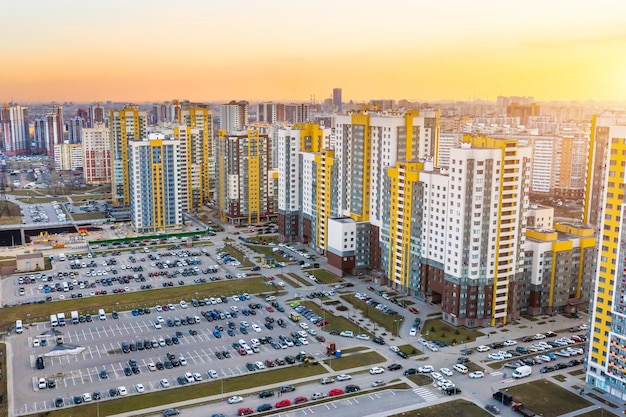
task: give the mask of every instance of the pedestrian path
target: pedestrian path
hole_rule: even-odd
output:
[[[427,389],[422,387],[418,387],[411,390],[415,393],[415,394],[421,398],[426,402],[431,401],[438,399],[438,397],[430,391]]]

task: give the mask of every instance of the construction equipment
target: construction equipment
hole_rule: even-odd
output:
[[[326,344],[326,348],[327,356],[335,355],[336,351],[336,346],[335,342],[330,341]]]

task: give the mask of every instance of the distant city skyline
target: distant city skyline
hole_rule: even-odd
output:
[[[344,102],[383,98],[429,101],[481,99],[495,101],[497,96],[533,96],[538,100],[621,100],[626,97],[626,33],[623,28],[626,3],[607,0],[593,2],[556,0],[547,2],[533,0],[519,4],[492,0],[424,2],[387,1],[384,5],[370,0],[336,2],[321,0],[313,4],[278,0],[273,2],[234,0],[226,2],[187,1],[176,5],[162,0],[111,1],[107,3],[37,0],[5,4],[1,41],[4,62],[0,67],[0,101],[33,102],[153,101],[179,97],[195,101],[264,100],[321,102],[332,97],[333,88],[341,87]]]

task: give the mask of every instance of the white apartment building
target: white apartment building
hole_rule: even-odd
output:
[[[57,171],[82,169],[83,165],[82,148],[81,144],[72,144],[67,141],[65,143],[54,145],[54,152],[55,170]]]
[[[104,123],[96,123],[93,128],[83,128],[81,131],[82,153],[84,178],[86,185],[110,184],[111,180],[111,151],[110,132]]]

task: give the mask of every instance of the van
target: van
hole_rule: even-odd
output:
[[[52,314],[51,316],[50,314],[50,321],[51,327],[55,327],[58,326],[58,320],[56,314]]]
[[[59,256],[59,261],[65,261],[66,259],[66,258],[64,253],[60,253]]]
[[[454,370],[460,373],[464,374],[468,373],[468,369],[465,365],[459,364],[455,364],[453,367]]]
[[[23,330],[22,320],[16,320],[16,322],[15,329],[16,333],[20,334],[24,331]]]
[[[106,316],[105,311],[104,309],[99,309],[99,319],[102,320],[106,320]]]
[[[526,365],[516,368],[515,370],[512,374],[513,378],[517,378],[517,379],[525,377],[531,375],[532,371],[531,367],[527,365]]]
[[[64,292],[68,292],[69,290],[69,286],[67,282],[63,282],[63,290]]]

